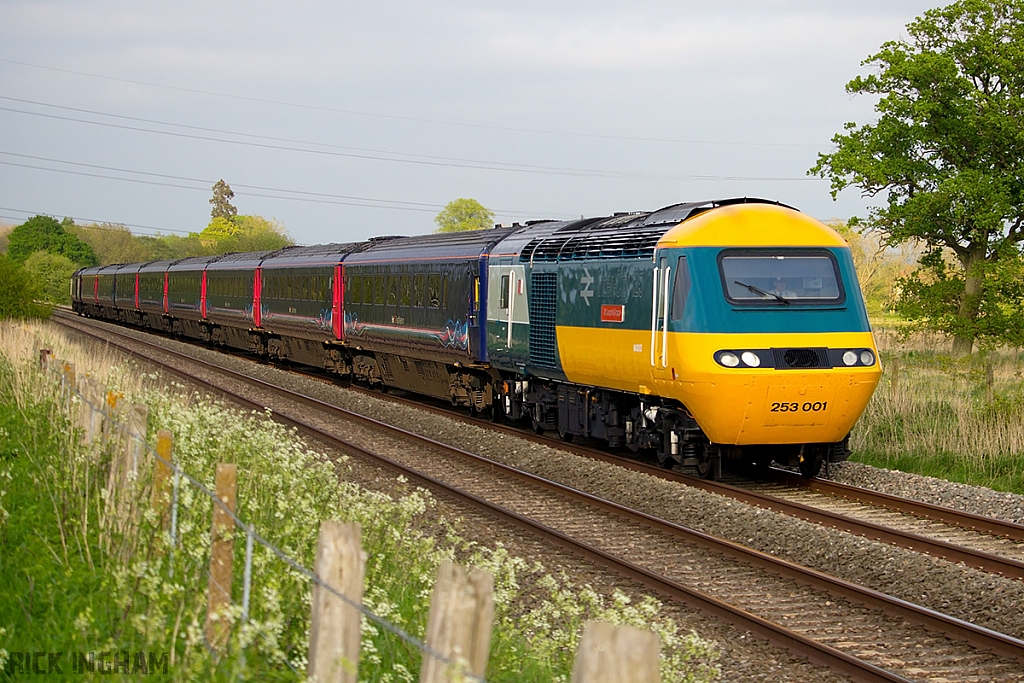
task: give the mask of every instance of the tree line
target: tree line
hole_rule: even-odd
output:
[[[70,304],[70,275],[81,267],[205,256],[244,251],[269,251],[293,244],[284,226],[275,220],[253,215],[241,215],[230,202],[234,195],[227,183],[221,180],[213,188],[211,220],[202,231],[184,236],[172,235],[141,236],[133,234],[126,226],[113,224],[78,224],[68,216],[61,220],[45,215],[34,216],[0,236],[0,275],[0,319],[12,317],[36,317],[48,314],[48,305]]]

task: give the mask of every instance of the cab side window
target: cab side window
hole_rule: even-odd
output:
[[[685,255],[680,256],[677,263],[672,291],[672,297],[670,311],[670,319],[674,321],[682,320],[687,300],[691,285],[691,280]]]

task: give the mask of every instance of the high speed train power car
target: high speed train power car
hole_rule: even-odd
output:
[[[673,205],[657,211],[563,222],[547,221],[458,234],[376,238],[356,243],[290,247],[277,251],[81,269],[72,278],[73,309],[80,313],[323,368],[357,382],[439,397],[460,406],[556,432],[564,439],[587,437],[655,456],[662,465],[695,465],[700,476],[716,477],[725,461],[765,467],[773,460],[815,476],[823,463],[847,458],[849,432],[867,405],[881,373],[849,247],[833,229],[787,206],[746,198]]]

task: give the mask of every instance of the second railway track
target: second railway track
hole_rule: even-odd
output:
[[[529,528],[646,584],[662,593],[714,613],[860,680],[1023,680],[1024,642],[1001,635],[771,557],[579,492],[435,443],[409,449],[410,434],[383,436],[379,428],[353,427],[348,415],[347,447],[366,451],[386,449],[395,465],[434,488],[447,483],[474,506],[496,505],[493,514],[506,515],[508,522]],[[325,438],[337,438],[338,409],[303,396],[278,394],[274,399],[274,412],[280,417],[318,432]],[[164,364],[168,350],[147,354],[136,346],[149,343],[134,338],[124,344],[149,361]],[[197,373],[171,365],[175,372],[189,374],[235,374],[222,368],[208,367]],[[266,384],[252,389],[260,395],[277,391]],[[405,440],[405,445],[381,446],[390,439]],[[118,329],[104,326],[104,342]],[[94,324],[71,320],[68,326],[83,327]],[[196,358],[186,357],[179,365],[196,365]],[[224,382],[202,378],[215,389]],[[234,377],[236,381],[255,382],[250,378]]]

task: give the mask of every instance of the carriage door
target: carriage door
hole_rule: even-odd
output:
[[[656,383],[663,381],[672,381],[677,379],[676,367],[679,351],[675,346],[680,343],[678,336],[672,334],[674,328],[678,330],[686,310],[691,284],[689,269],[686,256],[677,251],[659,253],[653,277],[655,285],[652,305],[651,358],[652,374]]]
[[[664,252],[656,255],[652,278],[651,321],[650,352],[649,356],[653,376],[657,379],[663,379],[668,373],[668,346],[669,336],[668,332],[669,304],[671,294],[672,266],[668,256]]]
[[[512,264],[511,259],[503,259],[499,264],[490,264],[488,282],[488,304],[487,309],[490,345],[489,352],[493,360],[497,360],[511,365],[517,358],[524,364],[527,360],[529,348],[529,315],[525,279],[525,266]]]

